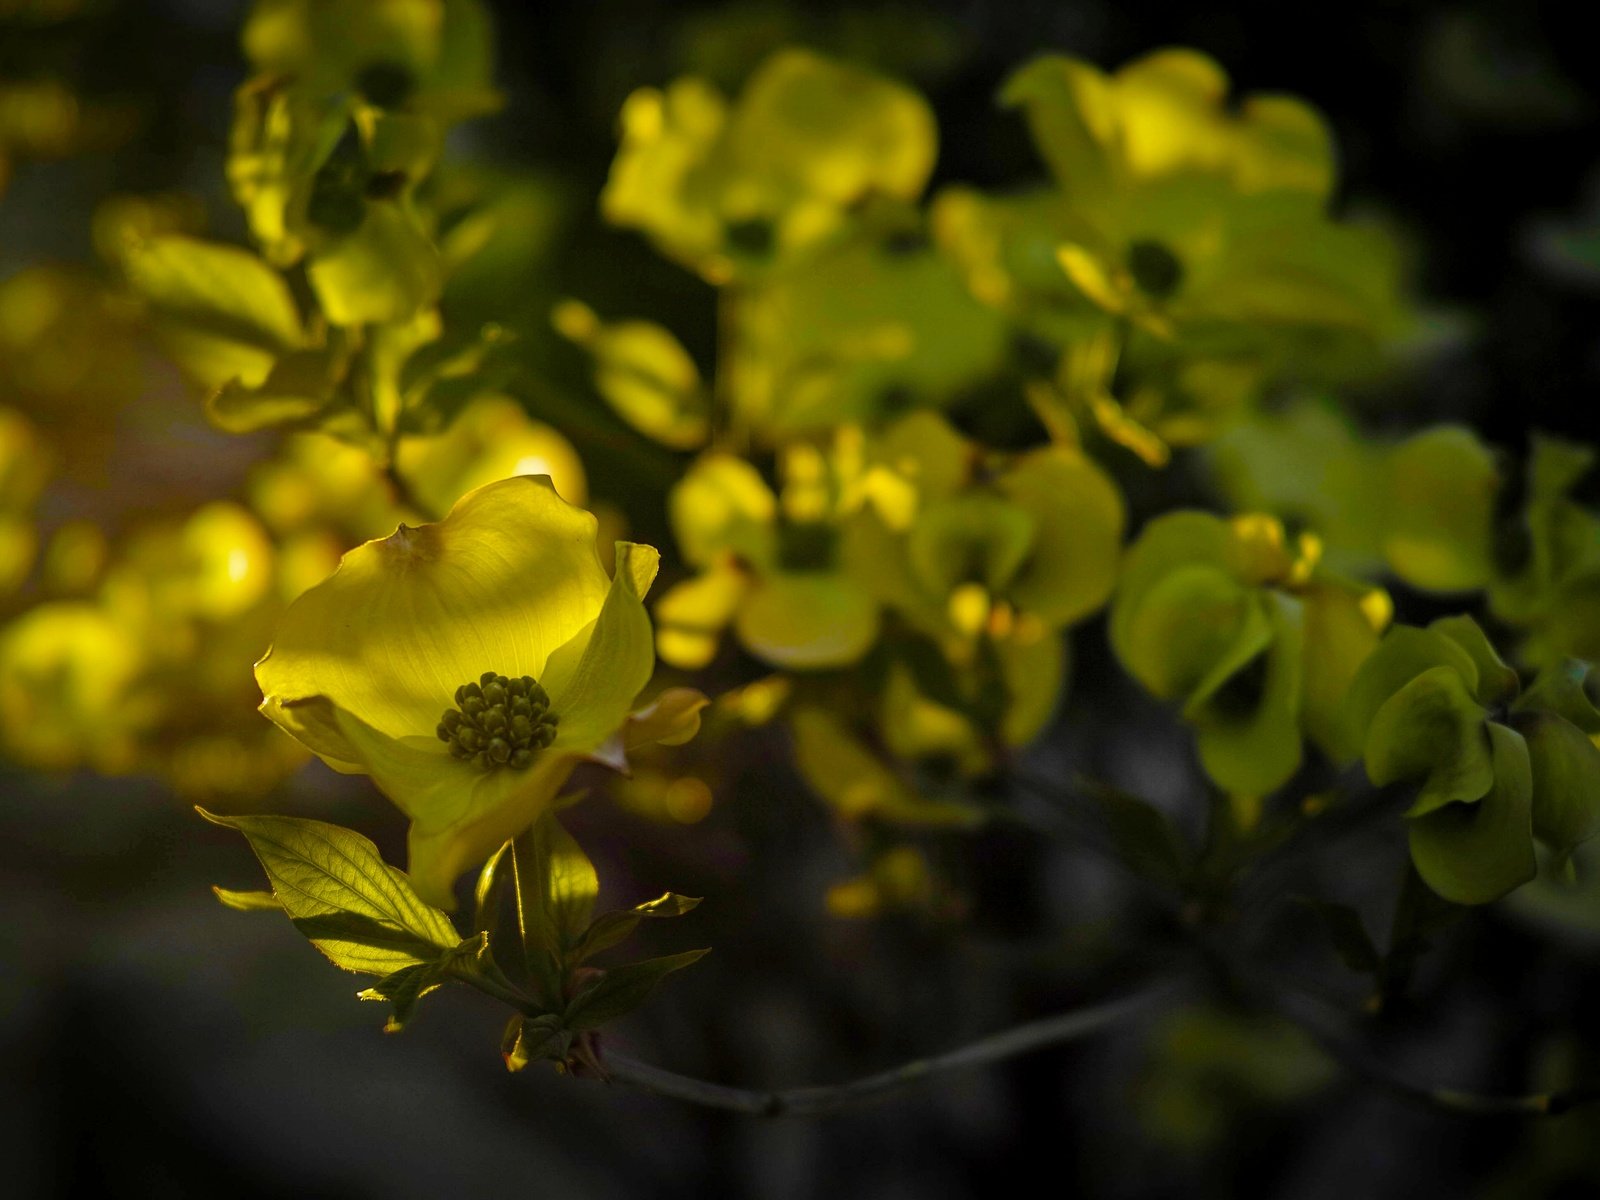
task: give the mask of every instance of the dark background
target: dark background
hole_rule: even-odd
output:
[[[1340,1076],[1285,1103],[1263,1103],[1213,1068],[1196,1093],[1218,1128],[1200,1144],[1177,1144],[1150,1121],[1150,1097],[1170,1072],[1154,1016],[1110,1037],[923,1086],[866,1111],[814,1121],[762,1123],[559,1077],[539,1066],[508,1077],[495,1052],[503,1012],[476,994],[439,993],[400,1037],[281,920],[220,909],[207,886],[256,887],[256,867],[235,835],[205,826],[153,783],[29,777],[0,763],[0,1192],[13,1195],[947,1197],[1027,1185],[1072,1195],[1353,1197],[1596,1195],[1595,1119],[1578,1114],[1537,1129],[1435,1116]],[[941,121],[940,182],[1006,187],[1038,173],[1024,130],[991,100],[1006,72],[1037,51],[1060,48],[1110,66],[1163,44],[1191,44],[1216,56],[1243,90],[1293,90],[1320,105],[1337,128],[1346,170],[1341,205],[1386,211],[1407,234],[1418,291],[1439,314],[1442,348],[1409,386],[1366,414],[1378,426],[1462,419],[1513,451],[1534,427],[1592,438],[1600,361],[1600,275],[1560,250],[1563,233],[1600,223],[1600,196],[1584,197],[1600,168],[1600,94],[1582,4],[1238,6],[1095,3],[711,6],[661,3],[499,3],[505,113],[460,132],[459,152],[547,172],[572,199],[567,227],[528,303],[575,293],[610,315],[654,315],[709,357],[712,307],[705,288],[593,214],[614,145],[614,114],[629,89],[699,68],[729,87],[768,49],[788,39],[869,59],[922,87]],[[618,904],[673,889],[709,897],[699,912],[645,939],[659,952],[710,943],[716,952],[623,1026],[618,1041],[651,1062],[726,1082],[773,1087],[841,1079],[1119,990],[1174,956],[1161,918],[1097,857],[1026,832],[994,832],[935,849],[970,896],[972,919],[959,929],[911,919],[851,925],[822,913],[822,889],[850,867],[826,816],[789,777],[778,741],[758,736],[728,751],[718,808],[702,826],[670,830],[591,805],[577,824]],[[137,133],[115,151],[20,167],[0,205],[0,276],[42,259],[91,260],[88,214],[104,194],[182,189],[205,195],[216,232],[241,232],[220,183],[242,5],[201,0],[129,1],[23,38],[0,28],[0,72],[52,71],[142,112]],[[1517,913],[1493,910],[1456,929],[1425,971],[1416,1014],[1397,1018],[1392,1061],[1415,1077],[1491,1089],[1528,1087],[1552,1029],[1577,1028],[1600,997],[1596,944],[1531,936]],[[1134,783],[1194,826],[1187,740],[1119,678],[1095,622],[1074,634],[1078,688],[1037,758]],[[398,820],[366,786],[312,767],[288,784],[273,806],[354,824],[399,858]],[[1336,846],[1306,866],[1308,891],[1387,895],[1404,849],[1382,829]],[[1345,996],[1353,984],[1289,917],[1267,931]],[[583,397],[580,361],[549,347],[549,395]],[[1600,1068],[1581,1036],[1569,1053]]]

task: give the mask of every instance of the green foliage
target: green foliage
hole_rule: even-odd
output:
[[[305,936],[337,966],[350,971],[386,976],[403,969],[435,961],[441,953],[456,950],[462,940],[446,914],[421,900],[403,873],[385,863],[370,840],[338,826],[302,818],[267,816],[221,816],[201,811],[208,821],[243,833],[265,870],[282,910]],[[232,908],[237,892],[220,896]]]
[[[1547,672],[1519,699],[1520,683],[1469,617],[1443,618],[1424,629],[1397,625],[1359,671],[1345,703],[1349,727],[1363,746],[1367,775],[1379,786],[1403,782],[1417,785],[1408,817],[1412,858],[1424,880],[1440,895],[1461,904],[1485,904],[1528,882],[1536,875],[1535,837],[1553,851],[1552,870],[1565,874],[1572,850],[1600,829],[1599,754],[1585,730],[1562,715],[1562,709],[1585,719],[1581,664]]]
[[[1289,547],[1282,526],[1270,518],[1240,517],[1230,523],[1209,513],[1184,511],[1165,514],[1149,522],[1125,557],[1111,614],[1111,643],[1125,667],[1157,698],[1181,702],[1183,718],[1195,728],[1201,758],[1208,775],[1222,788],[1240,796],[1261,797],[1289,780],[1302,761],[1302,739],[1310,734],[1329,755],[1344,757],[1349,747],[1332,714],[1356,670],[1370,652],[1388,607],[1363,588],[1315,570],[1315,546]],[[1308,624],[1318,636],[1306,637]]]
[[[542,818],[522,836],[506,844],[485,867],[477,885],[476,933],[463,939],[445,913],[420,899],[403,873],[385,864],[370,841],[348,829],[302,818],[257,816],[225,817],[201,811],[208,821],[243,832],[268,874],[272,892],[215,891],[221,903],[240,911],[279,910],[337,967],[382,977],[358,996],[391,1004],[386,1032],[403,1030],[423,996],[454,980],[480,987],[521,1010],[507,1031],[506,1062],[513,1070],[538,1057],[564,1063],[574,1054],[592,1061],[593,1050],[581,1037],[629,1013],[645,1001],[664,978],[709,953],[704,949],[602,969],[586,965],[593,957],[622,943],[642,921],[680,916],[693,910],[700,900],[670,893],[628,909],[592,915],[600,885],[591,861],[552,814]]]
[[[114,200],[94,220],[115,285],[23,273],[0,287],[0,600],[0,744],[35,765],[241,777],[263,794],[308,757],[373,778],[411,822],[407,876],[354,831],[297,817],[205,815],[247,837],[272,890],[215,892],[236,911],[280,911],[339,968],[373,975],[395,1031],[445,982],[468,983],[512,1007],[501,1050],[510,1070],[541,1060],[603,1073],[596,1035],[706,950],[605,964],[642,923],[688,914],[700,901],[677,894],[598,913],[599,875],[556,815],[574,770],[643,764],[616,795],[688,793],[653,810],[689,824],[743,784],[739,738],[766,724],[853,857],[825,905],[834,916],[960,915],[963,898],[916,838],[959,837],[1003,815],[1021,756],[1057,713],[1079,647],[1103,609],[1116,661],[1192,735],[1208,805],[1197,847],[1163,808],[1108,786],[1079,786],[1113,855],[1194,925],[1222,922],[1277,846],[1315,825],[1330,779],[1359,758],[1371,785],[1403,793],[1410,861],[1385,949],[1354,906],[1304,897],[1345,965],[1374,979],[1374,1010],[1400,991],[1441,923],[1546,876],[1567,883],[1600,822],[1600,516],[1583,497],[1594,449],[1534,435],[1524,463],[1457,424],[1389,432],[1395,406],[1377,436],[1340,404],[1420,351],[1399,238],[1379,224],[1335,217],[1338,152],[1324,116],[1289,94],[1231,95],[1227,72],[1198,50],[1160,49],[1112,71],[1057,53],[1024,62],[998,90],[1002,114],[1030,137],[1043,176],[994,194],[955,181],[928,197],[939,142],[933,109],[912,86],[861,65],[697,18],[699,73],[633,91],[619,112],[619,147],[597,198],[552,175],[484,167],[455,126],[497,110],[492,22],[480,1],[257,0],[242,31],[249,76],[236,94],[225,172],[249,246],[207,239],[200,205],[162,197]],[[99,400],[136,380],[144,335],[196,385],[211,424],[271,447],[239,496],[111,546],[97,531],[56,530],[48,439],[9,399],[40,396],[41,428],[77,403],[91,425],[119,425]],[[1308,1094],[1326,1074],[1321,1056],[1279,1023],[1197,1009],[1159,1032],[1169,1060],[1142,1093],[1140,1111],[1190,1147],[1217,1135],[1217,1111]],[[693,274],[686,310],[638,316],[655,287],[581,276],[591,244],[565,245],[597,200],[600,215]],[[1473,614],[1397,626],[1387,586],[1455,597]],[[472,936],[451,923],[452,885],[478,869]],[[0,184],[8,166],[25,100],[0,112]],[[256,660],[264,712],[293,742],[255,719],[248,667]],[[666,526],[666,553],[617,538]],[[656,661],[723,695],[713,706]],[[705,710],[716,739],[686,750]]]
[[[477,883],[475,924],[496,948],[497,957],[530,999],[523,1018],[514,1019],[506,1034],[502,1052],[511,1071],[542,1057],[565,1063],[572,1055],[593,1056],[583,1036],[641,1006],[666,975],[692,964],[709,951],[704,949],[607,968],[589,966],[591,959],[625,941],[642,921],[680,916],[692,911],[701,901],[671,893],[628,909],[593,914],[600,885],[592,863],[552,812],[505,846],[485,865]]]

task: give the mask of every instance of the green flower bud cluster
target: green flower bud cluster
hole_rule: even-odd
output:
[[[491,671],[483,674],[478,681],[464,684],[455,691],[456,708],[446,711],[437,728],[437,736],[448,745],[452,757],[472,763],[485,772],[508,766],[520,770],[530,765],[536,751],[552,744],[559,718],[549,710],[549,697],[541,685],[529,675],[514,680]]]

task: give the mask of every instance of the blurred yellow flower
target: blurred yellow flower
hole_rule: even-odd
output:
[[[360,546],[345,556],[338,571],[291,604],[257,670],[264,714],[339,771],[367,774],[410,819],[410,869],[420,891],[435,903],[449,903],[454,881],[547,810],[573,769],[584,760],[619,763],[626,741],[686,740],[698,726],[698,703],[683,695],[665,698],[630,726],[630,712],[654,667],[651,627],[641,601],[656,573],[658,554],[649,547],[619,542],[615,577],[608,580],[595,547],[594,517],[562,500],[546,477],[518,477],[485,486],[463,497],[443,520]]]
[[[1264,330],[1301,326],[1377,337],[1391,331],[1400,314],[1394,293],[1396,264],[1389,240],[1370,231],[1333,222],[1325,211],[1336,176],[1331,138],[1321,115],[1299,99],[1282,95],[1250,95],[1234,113],[1226,107],[1229,78],[1215,62],[1195,51],[1172,49],[1151,53],[1108,76],[1084,61],[1049,55],[1026,66],[1009,81],[1002,98],[1023,109],[1062,195],[1067,234],[1056,250],[1063,271],[1089,300],[1162,336],[1205,324],[1257,325]]]
[[[1110,619],[1111,644],[1124,666],[1157,699],[1181,701],[1183,718],[1195,728],[1201,760],[1208,774],[1222,787],[1239,797],[1260,798],[1286,782],[1302,762],[1302,736],[1310,736],[1331,758],[1344,761],[1358,752],[1347,736],[1339,710],[1355,673],[1376,645],[1391,612],[1386,594],[1315,570],[1321,544],[1308,535],[1292,543],[1276,518],[1253,514],[1227,520],[1208,513],[1178,509],[1150,521],[1125,556]]]
[[[722,630],[731,623],[743,647],[763,661],[790,669],[815,670],[845,666],[860,659],[878,638],[880,608],[867,589],[844,573],[839,562],[837,527],[831,510],[780,513],[779,499],[753,465],[732,455],[713,451],[697,460],[670,494],[669,512],[682,556],[700,574],[671,588],[656,605],[659,653],[668,663],[685,668],[703,667],[714,657]],[[800,479],[791,479],[783,500],[791,501],[808,490]],[[807,458],[797,446],[787,459],[790,469]]]
[[[709,82],[689,76],[661,89],[643,88],[630,95],[621,114],[622,142],[601,200],[603,212],[612,223],[643,230],[666,252],[717,284],[759,274],[790,261],[852,227],[859,203],[874,198],[913,200],[921,193],[935,161],[936,131],[931,110],[915,92],[857,67],[830,61],[810,51],[793,48],[777,52],[757,67],[732,106]]]

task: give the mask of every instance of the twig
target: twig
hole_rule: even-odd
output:
[[[437,521],[440,516],[421,503],[399,470],[391,450],[383,466],[383,476],[390,490],[392,498],[397,505],[408,509],[429,521]]]
[[[609,1051],[602,1060],[613,1082],[706,1107],[764,1117],[822,1115],[866,1103],[900,1089],[940,1075],[990,1065],[1043,1048],[1082,1039],[1107,1028],[1148,1007],[1174,989],[1175,981],[1168,979],[1106,1003],[1027,1023],[940,1055],[914,1060],[892,1069],[838,1085],[764,1091],[727,1086],[681,1075]]]
[[[1417,1082],[1396,1071],[1382,1056],[1352,1036],[1344,1019],[1330,1011],[1330,1005],[1308,993],[1212,958],[1248,994],[1253,992],[1265,1007],[1285,1018],[1313,1039],[1341,1069],[1401,1099],[1441,1114],[1466,1117],[1513,1116],[1539,1117],[1560,1115],[1575,1107],[1600,1101],[1600,1083],[1590,1083],[1563,1090],[1527,1093],[1483,1093]]]

